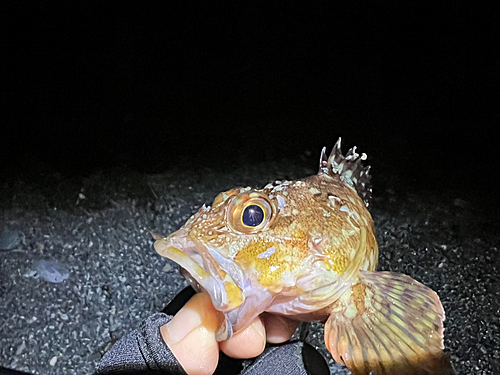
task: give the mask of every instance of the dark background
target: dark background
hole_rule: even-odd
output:
[[[344,4],[239,1],[227,6],[219,2],[185,1],[165,2],[162,8],[141,4],[136,9],[79,2],[33,4],[17,1],[14,5],[4,2],[0,8],[0,177],[0,317],[0,365],[35,373],[73,374],[90,371],[115,339],[123,336],[153,312],[161,310],[184,285],[176,266],[155,255],[148,230],[168,234],[180,226],[192,213],[226,187],[285,178],[294,179],[317,168],[321,146],[330,149],[341,135],[345,150],[355,144],[368,155],[373,177],[374,201],[371,207],[381,251],[379,269],[406,273],[437,291],[447,314],[445,344],[457,373],[499,373],[499,291],[498,149],[500,45],[496,28],[500,16],[495,9],[480,4],[464,5],[448,2],[351,2]],[[58,263],[68,278],[57,285],[42,277],[41,260]],[[317,329],[311,336],[323,351],[322,335]]]
[[[476,5],[472,7],[430,2],[424,3],[370,2],[331,6],[314,3],[299,5],[283,2],[223,4],[182,1],[155,8],[145,5],[135,8],[64,5],[5,6],[4,21],[1,98],[3,130],[0,139],[0,159],[3,177],[21,174],[35,176],[40,173],[82,174],[119,167],[144,172],[160,172],[173,166],[237,167],[242,164],[288,157],[291,163],[302,158],[317,160],[322,145],[331,148],[339,135],[343,137],[345,150],[354,144],[369,155],[375,179],[378,171],[403,178],[409,185],[435,189],[466,188],[470,191],[496,191],[494,153],[497,144],[499,63],[493,9]]]

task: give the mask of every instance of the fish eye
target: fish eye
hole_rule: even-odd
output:
[[[270,223],[274,218],[276,210],[273,203],[266,195],[256,191],[247,191],[235,196],[228,207],[227,216],[228,223],[233,229],[246,234],[259,232],[267,228]]]
[[[242,217],[242,221],[243,225],[251,227],[255,227],[262,223],[265,217],[264,212],[260,206],[253,204],[248,206],[244,209]]]

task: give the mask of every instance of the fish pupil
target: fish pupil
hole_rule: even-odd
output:
[[[244,225],[253,227],[257,226],[263,222],[264,218],[264,213],[261,207],[260,207],[256,205],[249,205],[249,206],[245,208],[244,213],[243,211],[242,221]]]

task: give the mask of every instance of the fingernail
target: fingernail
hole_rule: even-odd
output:
[[[175,345],[185,338],[187,334],[196,328],[201,325],[208,331],[214,334],[219,325],[219,320],[224,318],[222,313],[214,309],[209,296],[203,293],[199,293],[192,297],[188,302],[174,317],[169,323],[162,327],[161,331],[165,341],[170,345]]]
[[[190,332],[194,329],[201,324],[201,319],[199,315],[196,311],[189,309],[181,309],[177,315],[168,323],[163,327],[162,334],[164,336],[164,340],[170,345],[174,345],[181,341]]]
[[[291,335],[295,332],[295,329],[288,320],[277,315],[271,317],[267,316],[266,326],[267,342],[272,343],[281,343],[289,339]]]
[[[259,320],[252,324],[251,327],[253,330],[255,332],[261,337],[263,342],[265,343],[266,341],[266,331],[264,325],[260,319]]]

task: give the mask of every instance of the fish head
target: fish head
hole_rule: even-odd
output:
[[[197,290],[203,290],[209,293],[216,309],[225,312],[233,310],[242,304],[246,297],[245,293],[252,285],[252,271],[236,260],[238,254],[251,243],[263,240],[272,235],[269,231],[277,217],[278,203],[276,199],[271,198],[264,191],[247,188],[236,188],[218,194],[211,206],[203,206],[177,231],[164,238],[159,238],[155,243],[155,248],[159,254],[177,262],[183,269],[183,273]]]

